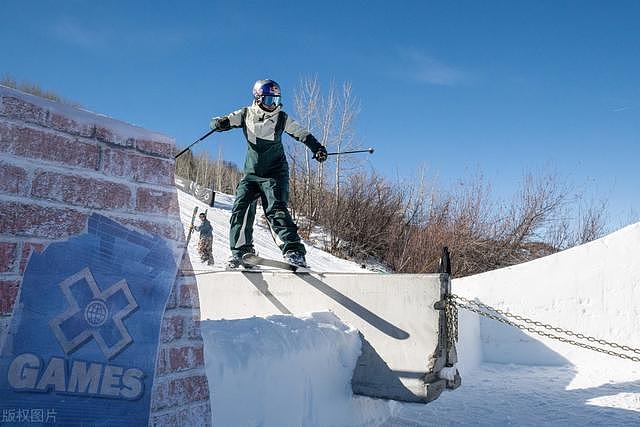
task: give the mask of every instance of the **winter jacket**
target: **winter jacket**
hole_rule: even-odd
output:
[[[205,219],[201,224],[202,225],[196,226],[194,227],[196,231],[199,231],[200,235],[200,237],[212,237],[212,227],[209,221]]]
[[[264,177],[288,177],[288,166],[282,141],[282,133],[284,132],[307,146],[314,154],[322,146],[311,133],[307,131],[284,112],[280,106],[272,112],[263,111],[258,105],[254,104],[233,112],[226,116],[213,118],[210,125],[212,129],[224,131],[234,128],[242,128],[248,144],[247,154],[245,160],[244,173]],[[221,120],[228,118],[228,124],[221,126]]]

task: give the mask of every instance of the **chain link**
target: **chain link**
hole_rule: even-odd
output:
[[[477,301],[472,301],[454,294],[451,294],[447,300],[447,306],[453,306],[465,309],[478,314],[497,321],[544,337],[556,340],[590,350],[625,359],[640,362],[640,357],[617,352],[609,349],[598,347],[561,336],[555,334],[562,334],[579,339],[609,347],[638,354],[640,355],[640,349],[630,347],[568,330],[550,325],[521,316],[497,309]],[[535,327],[548,330],[547,331],[536,329]],[[456,325],[457,323],[457,310],[456,312]]]
[[[458,309],[456,305],[448,303],[445,306],[445,314],[447,333],[447,344],[449,349],[454,348],[455,344],[458,340]]]

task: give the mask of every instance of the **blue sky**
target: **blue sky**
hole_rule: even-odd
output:
[[[640,167],[640,1],[330,1],[314,2],[292,1],[184,1],[29,1],[3,0],[0,30],[0,74],[10,74],[17,79],[37,83],[90,109],[173,136],[182,147],[206,132],[210,116],[227,113],[249,103],[252,83],[259,78],[273,78],[282,85],[285,108],[292,112],[293,91],[302,77],[316,74],[323,83],[350,81],[362,106],[357,122],[357,136],[363,147],[375,146],[377,153],[369,158],[370,165],[390,177],[409,177],[424,166],[447,186],[474,171],[481,171],[501,198],[510,196],[525,172],[553,169],[591,197],[607,199],[613,227],[640,216]],[[200,147],[216,154],[220,145],[226,158],[241,165],[245,150],[240,131],[212,137]]]

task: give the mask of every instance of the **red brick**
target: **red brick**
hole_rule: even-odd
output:
[[[48,113],[47,109],[45,109],[35,104],[26,101],[20,98],[11,96],[4,96],[2,99],[2,103],[0,107],[0,114],[7,117],[41,125],[46,125]]]
[[[51,161],[73,166],[77,166],[85,168],[94,169],[98,168],[100,154],[98,146],[81,142],[73,138],[26,127],[9,127],[11,128],[2,130],[1,134],[3,138],[7,138],[10,143],[6,148],[9,151],[18,156]],[[4,125],[0,123],[0,128]]]
[[[0,202],[0,229],[3,234],[56,239],[78,234],[84,230],[87,220],[87,215],[71,209],[63,208],[45,207],[34,204],[21,203],[15,202]]]
[[[17,255],[17,244],[9,242],[0,242],[0,273],[4,273],[13,271],[18,262]]]
[[[138,188],[136,195],[136,210],[148,213],[160,213],[177,216],[179,211],[176,191],[163,191],[146,188]]]
[[[24,195],[27,183],[27,176],[28,174],[26,170],[18,166],[12,165],[4,162],[0,162],[0,192],[10,194],[15,194]]]
[[[159,348],[157,354],[156,366],[155,373],[156,376],[160,376],[164,375],[169,372],[168,363],[168,348]]]
[[[70,134],[85,137],[93,137],[95,130],[95,125],[92,123],[79,123],[69,117],[50,111],[47,122],[48,126],[56,130]]]
[[[204,366],[203,351],[202,345],[197,346],[173,347],[168,348],[168,367],[171,372],[178,372]]]
[[[197,313],[193,316],[185,317],[184,321],[184,325],[186,333],[186,337],[191,340],[202,341],[202,338],[200,326],[201,323],[199,313]]]
[[[158,223],[150,221],[141,220],[128,218],[117,218],[113,217],[123,224],[132,226],[140,229],[152,234],[158,235],[171,240],[176,240],[176,229],[174,226],[164,223]]]
[[[90,208],[111,209],[124,209],[129,208],[132,193],[128,186],[104,180],[44,171],[37,171],[33,180],[31,195],[35,197],[67,203]]]
[[[173,159],[173,157],[176,153],[175,145],[170,141],[145,140],[135,139],[135,145],[136,149],[146,154],[151,154],[170,159]]]
[[[158,415],[152,415],[150,418],[150,426],[155,427],[177,427],[185,425],[183,420],[178,421],[178,415],[174,412],[169,412],[169,413]],[[197,423],[192,425],[198,425]]]
[[[203,403],[177,408],[165,413],[157,414],[152,413],[150,417],[150,426],[155,427],[207,427],[213,425],[211,418],[211,407],[209,401],[204,401]]]
[[[183,408],[178,413],[178,418],[180,421],[180,426],[210,426],[213,424],[211,418],[211,407],[210,403],[206,402],[204,403]]]
[[[104,151],[104,160],[102,169],[106,174],[130,179],[133,181],[139,182],[166,185],[173,185],[174,175],[174,164],[173,160],[162,159],[148,156],[133,154],[128,150],[106,148]]]
[[[17,97],[5,96],[0,110],[0,115],[45,127],[49,127],[56,130],[74,135],[86,137],[93,137],[95,124],[91,123],[79,123],[72,119],[47,108],[44,108]]]
[[[190,403],[209,399],[209,390],[207,378],[203,374],[189,377],[171,380],[164,382],[157,382],[152,397],[152,409],[157,410],[184,405]]]
[[[187,308],[199,308],[199,303],[198,290],[196,285],[187,285],[183,284],[180,288],[179,306]]]
[[[196,368],[200,368],[204,366],[204,357],[202,343],[195,346],[191,345],[180,347],[163,347],[158,352],[158,357],[156,365],[156,375],[162,376],[168,373],[174,373]]]
[[[13,142],[13,138],[12,127],[7,123],[0,121],[0,152],[8,153],[12,152]]]
[[[180,267],[180,269],[179,274],[185,276],[192,276],[194,275],[193,271],[193,267],[189,257],[189,253],[185,250],[183,254],[182,261]]]
[[[177,289],[178,285],[176,280],[173,285],[166,305],[165,310],[169,310],[177,307],[177,296],[176,298],[177,293]]]
[[[130,148],[134,147],[135,142],[132,138],[128,138],[124,137],[118,133],[113,131],[112,129],[97,125],[95,128],[95,138],[99,141],[105,142],[118,145],[125,147]]]
[[[25,272],[27,264],[31,254],[33,251],[40,252],[44,251],[45,245],[43,244],[32,243],[25,242],[23,245],[22,252],[19,269],[20,274],[23,274]]]
[[[179,339],[183,336],[184,332],[184,317],[181,315],[177,315],[175,316],[165,316],[162,322],[161,333],[160,337],[162,342],[165,343],[173,341]]]
[[[20,282],[18,281],[0,281],[0,315],[8,315],[12,314],[13,307],[19,290]]]

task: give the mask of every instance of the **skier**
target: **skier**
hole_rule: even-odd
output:
[[[292,119],[283,111],[280,99],[281,93],[279,85],[274,80],[257,80],[253,87],[253,104],[224,116],[213,118],[210,125],[212,130],[225,131],[235,128],[242,128],[248,144],[244,168],[244,175],[236,190],[236,197],[232,210],[230,222],[230,240],[231,257],[228,262],[228,267],[237,269],[242,263],[242,255],[254,252],[252,236],[256,205],[255,200],[260,199],[273,236],[287,262],[299,266],[306,267],[305,255],[306,251],[297,232],[297,228],[288,210],[289,184],[289,176],[288,165],[281,139],[283,131],[306,145],[313,153],[316,160],[323,163],[327,158],[327,150],[315,137]]]
[[[213,265],[214,261],[212,253],[212,241],[213,243],[212,227],[206,216],[204,212],[199,214],[199,218],[202,223],[198,226],[194,226],[194,229],[200,233],[198,245],[198,252],[200,256],[202,262],[205,262],[209,265]]]

